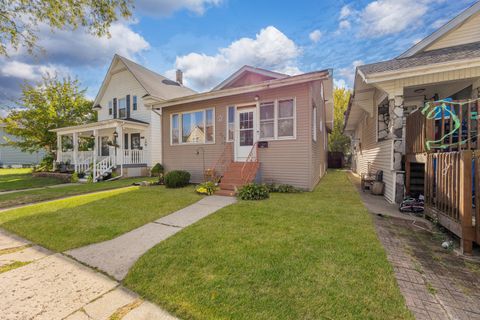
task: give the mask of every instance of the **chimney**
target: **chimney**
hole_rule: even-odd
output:
[[[183,74],[182,70],[178,69],[176,71],[176,82],[177,82],[181,84],[183,84]]]

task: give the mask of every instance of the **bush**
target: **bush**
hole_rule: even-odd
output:
[[[163,184],[164,182],[164,167],[159,163],[157,163],[151,170],[151,176],[154,177],[158,177],[158,184]]]
[[[269,191],[266,185],[262,184],[251,183],[244,186],[240,189],[238,193],[238,197],[243,200],[261,200],[269,198]]]
[[[276,193],[274,192],[281,193],[296,193],[300,192],[300,190],[291,185],[285,184],[278,185],[273,183],[267,185],[269,192]]]
[[[197,193],[201,194],[212,195],[216,190],[217,192],[218,188],[215,183],[211,181],[207,181],[197,186],[196,191]]]
[[[176,171],[171,171],[166,174],[164,178],[164,181],[167,188],[180,188],[188,185],[191,177],[190,173],[186,171],[178,170],[174,170]]]
[[[71,175],[70,182],[73,183],[77,183],[79,180],[79,176],[77,172],[75,172]]]
[[[54,156],[51,154],[46,154],[38,166],[38,167],[35,168],[35,171],[40,172],[54,171],[53,170]]]

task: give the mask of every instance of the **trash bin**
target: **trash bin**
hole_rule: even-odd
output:
[[[384,182],[378,181],[374,181],[371,190],[372,194],[377,195],[383,195],[384,187]]]

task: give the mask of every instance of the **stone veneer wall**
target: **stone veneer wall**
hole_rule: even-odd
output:
[[[395,96],[394,98],[389,100],[389,114],[390,118],[388,130],[388,137],[394,141],[393,169],[396,171],[396,175],[395,179],[396,187],[395,201],[398,203],[402,201],[404,196],[404,184],[405,175],[402,169],[402,158],[405,150],[404,141],[404,132],[405,128],[404,123],[404,115],[403,96]]]
[[[390,118],[389,105],[388,99],[386,99],[378,108],[378,136],[378,141],[381,141],[387,139],[389,135]]]

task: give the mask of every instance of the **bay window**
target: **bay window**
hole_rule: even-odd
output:
[[[205,109],[207,110],[202,110],[177,114],[173,114],[171,117],[171,144],[193,144],[214,143],[214,109]]]

